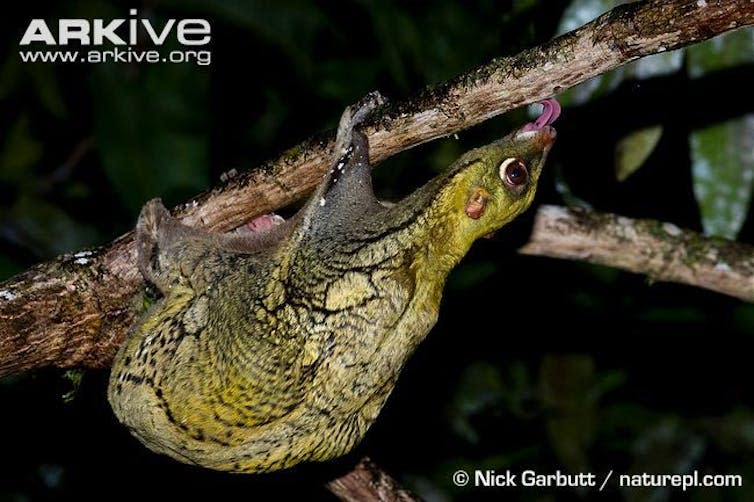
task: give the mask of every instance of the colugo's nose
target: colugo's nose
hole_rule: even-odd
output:
[[[554,143],[557,136],[557,132],[553,126],[546,125],[537,131],[535,142],[539,147],[550,147]]]
[[[522,142],[530,142],[538,148],[542,149],[551,147],[557,136],[555,128],[549,125],[545,125],[535,129],[520,129],[515,135],[515,140]]]

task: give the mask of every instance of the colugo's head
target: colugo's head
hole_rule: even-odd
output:
[[[542,101],[543,111],[540,117],[494,143],[469,151],[456,161],[448,173],[448,180],[452,186],[451,191],[450,210],[455,213],[454,222],[457,226],[456,231],[463,241],[472,242],[477,238],[499,229],[526,209],[533,200],[538,180],[547,156],[556,138],[556,130],[550,125],[560,114],[560,107],[554,99]]]

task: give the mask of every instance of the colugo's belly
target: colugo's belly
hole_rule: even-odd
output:
[[[214,436],[210,434],[199,436],[187,432],[186,424],[180,424],[162,409],[152,407],[156,405],[153,395],[143,387],[133,392],[132,397],[141,397],[113,409],[127,412],[123,421],[140,440],[153,451],[168,455],[184,463],[195,464],[217,470],[244,473],[268,472],[289,467],[304,461],[318,461],[327,460],[347,453],[362,439],[371,423],[358,414],[346,417],[329,415],[304,404],[280,420],[254,427],[242,427],[232,439]],[[191,425],[199,426],[200,422]]]
[[[146,318],[115,359],[108,395],[117,416],[141,441],[154,450],[182,461],[222,470],[257,472],[282,468],[306,460],[325,460],[345,453],[361,439],[385,402],[401,364],[386,363],[383,347],[398,343],[406,328],[401,320],[408,310],[395,287],[389,295],[370,290],[368,294],[349,295],[335,285],[325,298],[325,309],[308,309],[295,300],[276,311],[276,321],[247,332],[239,332],[234,324],[215,324],[197,320],[197,302],[208,302],[201,310],[213,311],[217,298],[200,297],[178,290]],[[301,339],[301,345],[293,348],[282,342],[285,337]],[[256,337],[255,351],[243,343],[244,338]],[[359,285],[361,279],[353,276],[345,280]]]

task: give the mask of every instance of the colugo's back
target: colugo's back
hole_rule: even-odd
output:
[[[113,365],[108,393],[114,413],[147,447],[185,462],[232,472],[262,472],[285,468],[303,461],[328,459],[347,453],[367,432],[394,386],[404,362],[435,323],[445,278],[477,238],[500,228],[529,206],[546,156],[556,136],[550,124],[557,116],[557,105],[547,100],[543,117],[496,142],[466,153],[448,170],[396,205],[384,206],[373,196],[366,138],[353,127],[377,102],[371,95],[359,106],[345,112],[338,135],[335,164],[306,205],[291,220],[278,224],[271,220],[254,232],[220,235],[186,227],[172,217],[157,199],[143,208],[137,226],[138,266],[145,277],[165,295],[151,307],[121,347]]]

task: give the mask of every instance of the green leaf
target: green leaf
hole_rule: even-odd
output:
[[[701,215],[703,228],[706,234],[734,239],[744,223],[750,202],[754,169],[754,113],[741,118],[728,121],[693,131],[690,136],[691,150],[693,189]]]
[[[618,181],[622,182],[639,169],[645,162],[654,150],[660,139],[664,128],[660,125],[655,125],[649,127],[634,131],[621,139],[616,145],[615,150],[615,170]]]
[[[191,64],[155,64],[135,67],[109,64],[97,67],[94,76],[95,138],[106,174],[126,205],[135,213],[147,199],[161,195],[175,201],[206,188],[209,182],[207,118],[207,72]]]
[[[69,405],[75,398],[77,394],[84,376],[84,369],[71,369],[65,371],[63,375],[64,379],[70,383],[71,387],[66,393],[62,395],[62,401]]]

